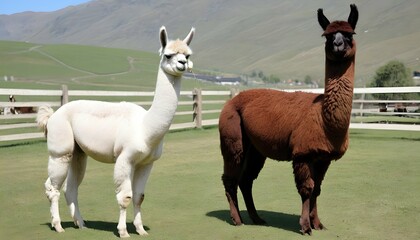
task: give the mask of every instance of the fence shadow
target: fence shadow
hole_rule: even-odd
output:
[[[261,226],[273,227],[285,230],[296,233],[300,233],[300,227],[299,222],[300,216],[298,215],[285,213],[268,211],[262,210],[258,210],[260,217],[264,219],[267,223]],[[232,224],[230,217],[230,210],[218,210],[212,211],[207,213],[206,216],[213,217],[225,222]],[[249,217],[247,211],[239,211],[245,224],[249,224],[249,225],[253,224]]]
[[[117,228],[118,223],[116,222],[95,221],[91,221],[85,220],[85,222],[86,228],[91,229],[102,231],[111,232],[117,237],[119,237],[118,231]],[[66,230],[67,229],[73,228],[74,229],[78,229],[73,222],[69,221],[66,221],[61,223],[63,228]],[[129,222],[127,222],[127,230],[129,234],[133,234],[136,235],[137,233],[135,228],[133,224]],[[48,227],[53,231],[56,231],[52,228],[50,223],[45,223],[40,225],[44,225]],[[144,226],[144,227],[146,231],[150,230],[150,228],[146,226]]]

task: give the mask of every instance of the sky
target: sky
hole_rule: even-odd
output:
[[[68,6],[72,6],[87,2],[90,0],[0,0],[0,14],[12,14],[26,11],[43,12],[49,12],[64,8]]]

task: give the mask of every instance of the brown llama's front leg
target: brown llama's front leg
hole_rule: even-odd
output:
[[[237,196],[238,180],[225,174],[222,175],[222,180],[225,188],[225,192],[229,205],[230,209],[230,213],[233,224],[237,226],[242,225],[243,222],[239,211]]]
[[[293,160],[293,165],[295,181],[297,189],[301,197],[302,203],[302,210],[300,220],[299,222],[301,226],[301,230],[300,230],[303,235],[307,234],[311,235],[312,234],[310,218],[310,201],[311,197],[314,187],[314,181],[311,176],[311,166],[306,162]]]
[[[317,197],[311,197],[310,202],[310,217],[311,227],[316,230],[321,230],[326,229],[322,223],[320,221],[317,211]]]
[[[327,170],[330,164],[330,161],[319,161],[314,164],[313,173],[315,186],[310,200],[310,215],[311,227],[314,229],[319,230],[326,229],[324,225],[320,222],[317,211],[317,197],[320,195],[321,191],[321,185]]]

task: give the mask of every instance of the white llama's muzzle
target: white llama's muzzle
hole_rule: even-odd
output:
[[[181,72],[185,71],[186,69],[186,65],[185,67],[186,63],[181,62],[177,62],[176,65],[176,69]]]
[[[187,63],[187,70],[188,72],[192,72],[193,64],[194,63],[190,60],[188,60]]]
[[[192,71],[193,65],[192,61],[188,60],[186,62],[182,61],[178,61],[176,64],[176,68],[177,70],[182,72],[186,70],[190,72]]]

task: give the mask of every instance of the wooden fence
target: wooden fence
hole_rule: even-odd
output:
[[[68,90],[66,86],[62,86],[62,90],[41,90],[19,89],[0,89],[0,99],[7,100],[9,95],[15,95],[17,102],[0,101],[0,109],[16,107],[38,107],[47,105],[54,108],[58,108],[69,101],[69,98],[81,99],[85,98],[104,97],[111,101],[113,97],[135,97],[150,98],[146,101],[129,101],[142,106],[150,106],[152,103],[154,92],[124,91],[92,91]],[[203,116],[207,115],[211,116],[220,112],[222,105],[236,93],[234,90],[230,91],[204,91],[196,88],[192,91],[181,91],[180,96],[181,100],[178,104],[178,110],[175,114],[175,118],[178,116],[187,116],[191,121],[186,120],[181,122],[171,124],[170,130],[175,130],[191,128],[200,128],[204,126],[217,125],[218,119],[216,118],[208,119]],[[36,113],[31,113],[27,114],[0,114],[0,131],[6,132],[6,134],[0,134],[0,142],[5,141],[24,140],[44,137],[42,132],[37,131],[35,121]],[[52,97],[58,99],[55,101],[20,101],[18,100],[27,97],[40,97],[38,98]],[[205,109],[205,105],[209,106],[214,105],[219,106],[214,109]],[[191,110],[179,110],[183,106]],[[10,134],[7,132],[14,132],[19,132],[23,131],[25,133],[14,133]],[[205,97],[211,97],[208,101]]]
[[[129,98],[149,98],[149,100],[140,102],[132,101],[134,103],[144,106],[150,106],[155,92],[123,91],[91,91],[69,90],[64,85],[61,90],[41,90],[19,89],[0,89],[0,99],[7,100],[9,95],[16,95],[17,102],[0,101],[0,109],[11,107],[38,107],[46,105],[55,108],[57,108],[69,101],[69,99],[78,99],[99,97],[109,99],[114,97]],[[184,129],[189,128],[200,128],[204,126],[218,125],[218,116],[224,103],[238,92],[237,90],[225,91],[208,91],[197,89],[192,91],[181,91],[178,110],[175,117],[180,116],[187,116],[189,120],[182,119],[172,124],[170,130]],[[353,116],[392,115],[402,115],[418,119],[420,116],[418,109],[420,104],[420,100],[367,100],[363,97],[367,94],[384,93],[420,93],[420,87],[400,87],[398,88],[357,88],[353,90],[355,95],[352,113]],[[23,140],[39,138],[44,138],[43,134],[36,129],[36,124],[34,120],[37,114],[31,113],[32,114],[0,115],[0,142],[5,141]],[[350,128],[401,130],[420,131],[420,124],[384,124],[362,123],[351,123]],[[392,111],[392,106],[397,103],[403,104],[417,111],[413,112],[396,112]],[[322,93],[324,89],[300,89],[298,90],[284,90],[287,91],[303,91],[317,93]],[[378,106],[380,104],[389,104],[391,111],[381,112]],[[29,101],[18,101],[22,98],[54,99],[54,101],[33,100]],[[191,110],[184,110],[187,108]]]

